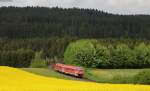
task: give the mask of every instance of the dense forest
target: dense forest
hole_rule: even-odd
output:
[[[64,53],[68,45],[72,42],[82,39],[96,39],[99,43],[107,45],[107,46],[111,44],[114,47],[119,44],[125,44],[131,48],[141,43],[145,43],[145,45],[149,45],[150,33],[149,29],[150,29],[150,15],[120,15],[110,14],[106,12],[96,10],[88,9],[80,9],[76,8],[68,9],[64,9],[56,7],[55,8],[33,7],[1,7],[0,10],[0,65],[5,65],[19,67],[28,67],[36,54],[40,52],[41,53],[40,57],[45,60],[58,59],[63,63]],[[56,60],[51,60],[54,61]]]
[[[146,15],[116,15],[107,13],[102,11],[87,9],[80,9],[74,8],[70,9],[54,8],[32,7],[26,7],[22,8],[14,7],[1,7],[0,10],[0,37],[3,38],[23,38],[44,37],[52,37],[56,36],[60,37],[69,36],[83,38],[105,38],[109,37],[114,38],[126,37],[135,38],[141,38],[150,39],[150,30],[149,32],[150,26],[150,16]]]

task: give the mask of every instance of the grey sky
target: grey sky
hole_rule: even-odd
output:
[[[92,8],[102,10],[113,13],[126,14],[150,14],[150,0],[0,0],[0,6],[18,6],[22,7],[27,6],[39,6],[50,7],[54,7],[58,6],[59,7],[70,8],[74,7],[85,8]]]

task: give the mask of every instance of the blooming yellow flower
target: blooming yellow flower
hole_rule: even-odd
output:
[[[66,80],[53,78],[47,77],[45,77],[37,75],[23,71],[16,68],[5,67],[1,66],[0,69],[0,91],[150,91],[150,86],[148,85],[141,85],[123,84],[103,84],[91,82],[84,82],[78,81]]]

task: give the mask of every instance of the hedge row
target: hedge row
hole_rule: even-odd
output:
[[[34,52],[30,50],[24,50],[20,49],[22,50],[10,51],[0,51],[0,65],[3,66],[19,67],[26,67],[30,66],[31,61],[34,57]]]
[[[146,68],[150,67],[150,45],[142,43],[140,43],[131,48],[128,45],[124,44],[120,44],[122,43],[115,45],[117,46],[110,45],[106,45],[102,44],[96,40],[79,40],[79,41],[72,43],[69,45],[64,54],[64,59],[65,63],[70,64],[80,65],[83,66],[88,67],[105,68]]]

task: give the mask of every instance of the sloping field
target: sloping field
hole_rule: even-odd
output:
[[[40,76],[23,71],[15,68],[5,67],[0,67],[0,91],[150,91],[150,86],[146,85],[134,85],[112,84],[101,84],[89,82],[83,82],[77,81],[65,80],[53,78],[45,77]]]

